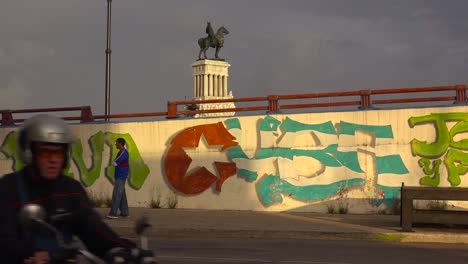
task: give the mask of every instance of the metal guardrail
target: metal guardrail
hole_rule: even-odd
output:
[[[362,90],[342,92],[317,93],[305,94],[281,95],[270,95],[262,97],[252,97],[225,99],[195,100],[185,101],[169,101],[167,104],[167,112],[152,112],[136,113],[101,115],[93,115],[90,106],[51,108],[8,110],[1,110],[1,126],[10,126],[24,121],[24,119],[17,119],[13,118],[13,114],[49,112],[80,111],[80,116],[69,116],[61,117],[66,120],[85,122],[91,122],[97,120],[104,120],[124,118],[151,117],[159,116],[169,118],[176,118],[182,116],[189,116],[197,114],[231,112],[264,111],[271,113],[277,113],[283,109],[300,109],[326,107],[353,106],[357,106],[361,109],[371,109],[376,105],[388,104],[411,103],[445,101],[449,101],[460,104],[467,102],[466,90],[468,85],[455,85],[453,86],[443,86],[411,88],[384,89],[372,90]],[[253,103],[260,102],[264,103],[260,105],[226,108],[201,110],[197,109],[193,110],[179,109],[179,105],[185,107],[193,105],[220,103],[230,103]],[[373,100],[372,96],[381,95],[426,93],[443,92],[446,91],[455,91],[455,95],[451,96],[408,97],[404,98],[384,99],[377,99]],[[348,99],[343,101],[309,103],[310,99],[327,98],[341,98]],[[292,103],[288,104],[288,100],[298,100],[307,101],[304,103]]]

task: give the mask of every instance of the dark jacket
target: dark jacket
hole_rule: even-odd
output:
[[[49,223],[53,225],[67,236],[75,235],[79,237],[93,254],[102,257],[106,252],[115,247],[131,248],[136,247],[132,242],[122,239],[107,226],[92,206],[86,192],[79,182],[67,176],[61,176],[55,180],[35,179],[29,176],[28,177],[24,170],[6,175],[0,178],[0,257],[2,263],[21,263],[34,252],[48,246],[43,243],[36,243],[38,234],[25,231],[18,221],[18,213],[25,200],[24,196],[27,196],[26,202],[42,205],[50,217],[59,213],[72,213],[71,216],[55,221],[49,219]],[[21,182],[16,178],[20,176]],[[19,184],[23,185],[20,189]]]

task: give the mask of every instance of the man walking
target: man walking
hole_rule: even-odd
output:
[[[117,138],[115,145],[119,151],[113,163],[115,167],[114,180],[114,185],[112,197],[112,206],[110,212],[107,216],[107,218],[115,219],[119,217],[117,211],[119,208],[121,217],[129,217],[129,212],[126,194],[125,189],[125,184],[129,174],[129,155],[127,150],[125,147],[126,143],[123,138]]]

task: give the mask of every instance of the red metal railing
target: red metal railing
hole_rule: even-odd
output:
[[[87,122],[94,121],[92,114],[91,107],[89,106],[83,106],[79,107],[72,107],[50,108],[27,109],[13,110],[0,110],[1,116],[2,116],[1,123],[2,126],[8,126],[18,122],[23,122],[25,119],[18,118],[16,119],[13,118],[13,114],[17,114],[47,112],[52,112],[75,111],[79,111],[81,112],[80,116],[70,117],[63,117],[63,119],[68,120],[79,120],[83,122]]]
[[[250,97],[244,98],[222,99],[179,101],[169,101],[167,104],[167,112],[153,112],[105,115],[98,115],[92,116],[91,106],[73,107],[32,109],[12,110],[0,110],[1,116],[1,126],[7,126],[24,121],[24,119],[14,119],[13,114],[35,113],[42,112],[80,111],[80,116],[66,116],[62,119],[74,121],[89,122],[99,119],[110,119],[144,117],[157,117],[176,118],[180,116],[188,116],[205,113],[239,112],[256,111],[265,111],[269,113],[276,113],[283,109],[300,109],[324,107],[357,106],[361,109],[371,109],[376,105],[387,104],[410,103],[445,101],[450,101],[456,103],[467,103],[467,98],[466,93],[467,85],[456,85],[454,86],[446,86],[411,88],[385,89],[373,90],[363,90],[343,92],[316,93],[308,94],[284,95],[270,95],[263,97]],[[217,103],[231,103],[248,103],[267,102],[267,104],[229,108],[225,108],[204,110],[179,110],[178,107],[182,106],[186,108],[191,105],[195,105]],[[455,91],[455,96],[438,96],[414,97],[383,99],[377,99],[373,100],[373,97],[380,95],[423,93],[448,92],[449,91]],[[310,99],[318,99],[321,98],[346,98],[341,101],[318,102],[310,103]],[[305,103],[287,103],[288,100],[298,100],[305,101]]]

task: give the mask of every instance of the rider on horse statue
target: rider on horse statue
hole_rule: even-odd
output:
[[[199,59],[201,59],[201,55],[203,52],[205,59],[207,58],[206,53],[206,51],[209,47],[216,48],[216,50],[215,57],[218,58],[218,54],[219,50],[223,47],[224,41],[224,36],[225,34],[229,34],[229,31],[223,26],[218,29],[216,33],[214,31],[212,27],[210,22],[207,22],[206,30],[205,30],[208,35],[208,37],[204,38],[200,38],[198,41],[199,47],[200,45]]]
[[[206,31],[206,32],[208,35],[210,39],[210,42],[213,42],[215,39],[215,34],[212,27],[210,22],[207,22]]]
[[[210,43],[218,43],[220,47],[223,47],[224,41],[224,36],[219,35],[219,36],[215,34],[210,22],[207,22],[206,33],[207,33],[210,40]]]

